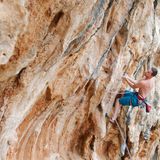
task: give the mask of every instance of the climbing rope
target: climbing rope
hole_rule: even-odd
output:
[[[126,148],[129,156],[130,158],[130,160],[132,160],[132,157],[128,147],[126,143],[126,139],[123,134],[123,132],[117,120],[115,120],[117,126],[119,131],[120,131],[121,136],[123,140],[123,143],[126,144]],[[110,118],[106,112],[105,117],[108,117],[110,120]]]
[[[126,144],[126,148],[129,156],[131,160],[132,160],[131,154],[128,147],[126,143],[126,138],[124,137],[123,132],[117,120],[115,120],[117,126],[120,132],[122,138],[124,142],[124,144]]]

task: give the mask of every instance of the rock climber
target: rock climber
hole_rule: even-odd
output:
[[[152,67],[151,69],[147,70],[144,74],[144,78],[138,81],[132,79],[128,76],[123,76],[122,79],[127,82],[130,87],[134,89],[138,89],[138,92],[134,91],[133,92],[125,90],[121,98],[117,98],[115,102],[115,110],[113,115],[111,119],[110,118],[110,122],[114,123],[114,122],[118,116],[118,115],[120,111],[121,106],[127,106],[132,105],[132,107],[138,106],[140,101],[141,100],[144,104],[145,102],[146,110],[148,113],[152,107],[146,102],[146,98],[151,91],[154,85],[154,77],[157,75],[158,71],[156,68]]]

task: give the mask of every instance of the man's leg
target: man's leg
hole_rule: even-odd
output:
[[[133,97],[133,96],[132,92],[128,92],[124,93],[124,95],[120,98],[119,98],[116,100],[115,109],[114,113],[110,121],[113,122],[117,119],[119,113],[122,105],[125,106],[129,106],[131,102],[131,100]]]
[[[115,110],[113,115],[110,121],[113,122],[117,119],[119,113],[121,108],[121,104],[119,102],[119,97],[116,101],[115,106]]]
[[[124,90],[123,92],[117,94],[114,101],[113,106],[116,106],[116,103],[117,99],[121,98],[121,96],[122,98],[124,94]]]

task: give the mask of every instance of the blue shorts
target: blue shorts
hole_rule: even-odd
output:
[[[139,105],[139,101],[137,95],[139,94],[137,92],[133,92],[126,90],[123,96],[123,98],[122,96],[119,100],[119,103],[124,106],[127,106],[132,105],[134,107]]]

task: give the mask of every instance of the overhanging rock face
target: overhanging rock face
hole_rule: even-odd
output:
[[[117,125],[109,123],[107,118],[105,118],[105,113],[112,114],[114,100],[119,90],[126,89],[127,85],[123,83],[121,78],[124,73],[127,73],[134,78],[139,79],[147,68],[153,65],[158,68],[160,65],[160,3],[156,0],[126,0],[47,0],[0,0],[0,119],[0,160],[7,160],[111,160],[109,159],[117,160],[122,157],[126,160],[130,158],[140,160],[156,159],[160,158],[160,105],[159,101],[160,93],[160,75],[155,80],[155,87],[149,98],[153,106],[150,114],[147,114],[144,109],[134,108],[130,115],[131,119],[129,124],[125,124],[125,118],[128,112],[127,107],[123,108],[118,118],[118,122],[121,128],[124,137],[122,137]],[[122,154],[124,139],[127,147]]]

